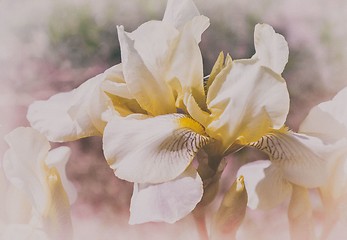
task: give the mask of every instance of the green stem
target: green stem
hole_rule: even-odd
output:
[[[222,160],[222,157],[210,156],[208,156],[208,161],[206,162],[200,162],[198,169],[198,172],[203,181],[204,193],[202,199],[199,204],[200,207],[206,206],[212,202],[215,198],[217,195],[219,188],[219,182],[220,178],[225,166],[225,161]]]

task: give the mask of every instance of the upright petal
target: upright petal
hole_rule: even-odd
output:
[[[163,21],[164,22],[171,24],[177,29],[181,29],[185,24],[196,16],[200,15],[200,14],[197,8],[192,0],[184,0],[178,1],[172,0],[168,0],[166,9],[164,14]]]
[[[173,223],[181,219],[191,212],[202,198],[203,190],[202,181],[200,177],[192,166],[191,166],[186,169],[187,170],[175,179],[167,182],[156,184],[143,184],[135,183],[133,194],[131,201],[130,214],[131,212],[129,223],[132,224],[138,224],[148,222],[164,222]]]
[[[200,106],[205,107],[205,94],[203,84],[203,65],[201,53],[198,44],[201,38],[201,35],[209,25],[209,19],[203,16],[198,16],[184,26],[179,38],[174,52],[172,56],[169,70],[167,74],[167,79],[170,83],[170,84],[178,94],[178,101],[182,101],[186,93],[192,93],[195,99]],[[175,83],[171,81],[177,81],[180,83]],[[175,88],[175,86],[179,86],[179,89]]]
[[[135,41],[124,31],[123,27],[118,27],[118,34],[121,50],[122,63],[125,80],[130,93],[137,101],[143,109],[153,115],[157,115],[175,112],[175,100],[172,91],[163,79],[156,79],[148,68],[145,63],[155,67],[156,55],[154,55],[154,61],[150,62],[147,58],[143,59],[135,47]],[[162,42],[160,49],[153,53],[156,54],[164,48],[166,47]],[[156,28],[152,25],[158,26],[157,25],[148,23],[146,26]],[[145,31],[146,34],[151,34],[151,31]],[[138,48],[142,48],[143,44],[139,44]]]
[[[282,171],[280,167],[276,164],[271,164],[271,162],[266,160],[261,161],[256,161],[245,165],[240,168],[238,172],[238,176],[244,176],[246,189],[248,194],[248,206],[253,209],[270,209],[275,207],[289,197],[291,192],[292,188],[291,184],[285,179]]]
[[[256,60],[240,60],[228,64],[217,76],[209,88],[207,96],[207,106],[211,113],[211,121],[206,130],[208,134],[222,142],[225,149],[237,141],[242,144],[246,144],[250,142],[255,141],[268,132],[270,128],[279,128],[283,126],[289,109],[289,96],[284,79],[270,69],[260,65]]]
[[[108,123],[105,129],[103,141],[104,154],[111,168],[115,170],[115,175],[122,179],[132,182],[143,183],[159,183],[171,180],[180,175],[187,167],[191,162],[198,150],[208,142],[209,138],[205,136],[203,127],[192,119],[182,114],[172,114],[142,119],[116,117]]]
[[[254,37],[254,42],[256,53],[252,58],[258,59],[261,63],[262,66],[265,66],[271,69],[275,72],[279,74],[283,72],[285,66],[288,61],[288,57],[289,53],[288,45],[284,37],[280,34],[276,33],[272,27],[266,24],[257,24],[255,28]]]
[[[59,93],[44,101],[37,101],[30,105],[28,110],[27,117],[32,127],[44,134],[50,141],[59,142],[70,141],[85,137],[101,134],[106,123],[102,119],[102,113],[108,109],[113,107],[112,102],[101,89],[100,85],[103,79],[103,75],[101,74],[88,80],[77,88],[69,92]]]
[[[265,24],[255,26],[255,45],[256,53],[251,59],[239,60],[230,63],[226,62],[225,65],[215,77],[208,90],[207,99],[207,106],[211,113],[211,122],[206,131],[211,134],[215,133],[214,137],[222,141],[225,148],[227,148],[237,140],[242,144],[246,144],[257,139],[266,134],[269,128],[273,128],[277,129],[283,126],[289,110],[289,96],[285,81],[280,75],[288,59],[288,46],[283,36],[274,32],[273,28]]]
[[[140,26],[134,31],[127,34],[134,42],[134,47],[138,53],[142,60],[145,65],[151,73],[158,83],[165,84],[165,79],[163,78],[168,70],[172,53],[176,45],[177,40],[179,36],[179,31],[171,25],[160,21],[150,21],[145,23]]]
[[[192,94],[200,106],[205,107],[205,98],[202,80],[203,76],[202,59],[198,44],[201,40],[201,34],[205,31],[209,24],[209,19],[199,14],[193,2],[184,0],[179,2],[169,1],[163,21],[150,21],[143,24],[137,29],[131,33],[124,34],[119,28],[119,38],[121,45],[123,67],[126,80],[130,91],[135,94],[136,99],[145,110],[154,115],[169,113],[175,112],[175,107],[184,108],[183,100],[186,94]],[[154,102],[161,103],[161,110],[154,106]],[[163,109],[165,104],[166,110]],[[127,66],[123,66],[125,62]]]

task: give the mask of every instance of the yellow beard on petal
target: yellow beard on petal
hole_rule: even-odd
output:
[[[287,126],[283,125],[280,129],[276,130],[274,128],[273,132],[284,133],[285,134],[289,132],[290,130]]]
[[[206,135],[205,131],[202,125],[201,125],[197,122],[192,119],[193,118],[187,117],[181,117],[183,118],[178,118],[178,123],[180,128],[188,128],[201,135]]]

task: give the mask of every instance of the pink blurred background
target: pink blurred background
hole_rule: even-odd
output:
[[[38,99],[46,99],[55,93],[73,89],[89,78],[120,62],[120,54],[116,29],[116,25],[123,25],[127,31],[133,30],[142,23],[151,19],[161,19],[167,1],[149,0],[110,0],[92,1],[72,0],[47,1],[1,0],[0,5],[0,70],[1,74],[0,101],[0,151],[1,157],[7,147],[2,138],[7,133],[17,126],[29,126],[25,116],[29,104]],[[291,107],[287,122],[288,126],[295,130],[313,105],[330,98],[346,84],[347,64],[347,0],[261,0],[257,1],[215,0],[211,4],[206,0],[195,0],[196,4],[201,13],[210,18],[211,24],[203,36],[200,46],[204,59],[205,75],[207,75],[220,51],[229,52],[234,59],[251,57],[254,53],[253,40],[254,24],[263,22],[271,25],[288,40],[290,51],[290,58],[283,75],[287,82],[291,98]],[[66,144],[74,150],[68,165],[68,176],[78,189],[79,197],[73,208],[76,239],[171,239],[198,239],[192,217],[187,217],[174,225],[153,223],[136,226],[128,225],[129,203],[132,192],[132,185],[116,178],[103,159],[100,138],[94,137]],[[270,212],[248,212],[249,214],[239,232],[240,239],[288,239],[287,220],[285,214],[285,205]],[[261,157],[257,152],[248,151],[239,153],[231,159],[227,170],[223,175],[222,192],[232,183],[235,170],[240,163]],[[338,225],[331,239],[338,239],[339,227]],[[218,198],[215,204],[211,206],[211,212],[218,206]],[[275,218],[279,213],[284,216]]]

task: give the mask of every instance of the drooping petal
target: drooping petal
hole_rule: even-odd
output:
[[[288,45],[286,41],[283,36],[275,32],[273,28],[266,24],[257,24],[255,27],[254,38],[254,42],[256,53],[252,58],[258,59],[261,63],[262,66],[265,66],[271,69],[275,72],[279,74],[283,72],[285,66],[288,61],[288,57],[289,53]]]
[[[194,168],[191,166],[186,169],[186,171],[175,179],[167,182],[156,184],[141,184],[135,183],[133,194],[131,201],[130,214],[131,212],[129,223],[132,224],[138,224],[148,222],[164,222],[173,223],[181,219],[191,212],[202,198],[203,190],[203,184],[200,177]]]
[[[64,141],[70,139],[68,138],[74,139],[78,135],[79,135],[78,131],[82,131],[82,135],[95,135],[99,133],[90,125],[92,124],[87,124],[87,126],[80,127],[80,123],[75,123],[74,119],[70,116],[68,112],[70,104],[73,100],[74,92],[69,92],[67,93],[59,93],[53,96],[46,101],[37,101],[33,103],[29,106],[27,117],[32,127],[38,130],[47,136],[50,141]],[[92,129],[91,132],[86,133],[81,129]]]
[[[62,183],[63,188],[66,192],[69,199],[69,203],[71,204],[75,201],[77,197],[77,193],[75,188],[72,184],[67,178],[65,169],[67,161],[69,160],[71,153],[71,152],[70,148],[63,146],[62,147],[56,148],[50,151],[49,152],[45,161],[46,164],[48,168],[56,168],[59,174],[59,177]]]
[[[103,79],[103,75],[101,74],[88,80],[77,88],[69,92],[59,93],[44,101],[37,101],[30,105],[28,110],[27,117],[32,127],[44,134],[50,141],[59,142],[70,141],[85,137],[101,134],[106,123],[101,118],[103,112],[110,108],[113,108],[111,101],[101,89],[100,85]]]
[[[269,155],[271,161],[279,165],[282,170],[284,178],[295,184],[309,188],[318,187],[324,184],[327,180],[328,174],[329,160],[328,162],[329,155],[334,148],[325,144],[318,138],[291,132],[275,131],[264,136],[257,142],[250,144],[253,146],[263,151]]]
[[[42,212],[48,197],[45,192],[45,187],[43,184],[43,179],[42,170],[44,161],[50,148],[49,144],[45,137],[32,128],[19,127],[9,133],[5,138],[6,141],[10,147],[4,155],[3,164],[4,171],[6,176],[11,183],[18,188],[23,190],[30,198],[34,206],[41,212]]]
[[[103,140],[103,144],[104,154],[111,168],[115,170],[115,175],[122,179],[132,182],[143,183],[158,183],[171,180],[180,175],[187,167],[191,162],[194,157],[196,152],[208,142],[209,138],[204,135],[204,130],[202,126],[190,118],[182,114],[170,114],[147,118],[129,118],[116,117],[108,123],[105,129]]]
[[[255,141],[268,132],[271,127],[277,129],[283,126],[289,109],[289,96],[285,82],[283,78],[268,68],[260,65],[258,61],[254,60],[241,60],[234,61],[225,67],[217,76],[209,88],[207,96],[207,106],[211,113],[211,122],[206,130],[209,135],[222,141],[225,148],[227,148],[237,140],[242,144],[246,144],[250,142]]]
[[[167,2],[167,6],[164,14],[163,21],[164,22],[171,24],[177,29],[181,29],[185,24],[196,16],[199,16],[200,14],[197,8],[192,0],[182,0],[180,1],[170,0]]]
[[[271,164],[271,162],[266,160],[262,160],[260,161],[256,161],[245,165],[240,168],[237,174],[239,176],[244,176],[245,185],[247,190],[248,196],[248,206],[253,209],[270,209],[275,207],[285,200],[290,195],[292,188],[291,184],[284,178],[282,170],[278,166],[277,164]]]
[[[145,64],[144,59],[142,59],[135,47],[135,43],[124,30],[123,27],[118,27],[118,34],[121,50],[123,72],[126,83],[130,93],[137,101],[143,109],[153,115],[157,115],[175,112],[174,97],[170,88],[162,79],[156,79]],[[150,35],[150,32],[146,33]]]
[[[347,86],[337,94],[332,100],[321,103],[316,106],[312,108],[308,115],[302,123],[299,130],[301,132],[309,135],[316,136],[322,139],[327,142],[333,142],[343,138],[347,138],[347,113],[346,109],[347,95]]]

